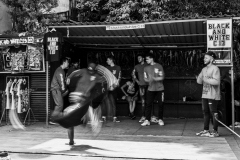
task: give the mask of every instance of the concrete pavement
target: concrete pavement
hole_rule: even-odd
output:
[[[120,117],[122,123],[114,123],[110,121],[103,123],[101,131],[98,135],[93,135],[89,126],[79,126],[75,127],[75,140],[76,144],[72,147],[65,145],[65,142],[68,142],[66,129],[63,128],[57,125],[50,125],[46,127],[45,123],[37,123],[27,126],[25,130],[16,130],[9,126],[4,126],[0,127],[0,151],[9,151],[12,158],[21,160],[24,159],[31,159],[35,157],[34,159],[58,159],[56,160],[67,159],[73,160],[76,159],[113,159],[218,159],[216,160],[222,159],[226,160],[233,159],[240,159],[240,139],[235,136],[224,127],[219,127],[219,132],[221,136],[217,138],[201,137],[196,137],[195,133],[202,130],[203,123],[203,119],[165,119],[165,126],[160,126],[153,123],[149,126],[143,128],[137,120],[130,120],[125,117]],[[240,133],[240,129],[236,128],[236,132]]]

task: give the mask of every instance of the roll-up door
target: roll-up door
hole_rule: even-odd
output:
[[[33,73],[35,74],[31,74],[31,78],[30,87],[33,91],[31,92],[30,99],[30,107],[31,107],[35,117],[37,121],[41,121],[42,122],[46,120],[46,83],[46,73]],[[49,102],[48,109],[48,113],[50,113],[50,96],[48,96]],[[49,83],[50,81],[50,76],[49,74],[48,81]],[[50,83],[49,84],[50,86]]]

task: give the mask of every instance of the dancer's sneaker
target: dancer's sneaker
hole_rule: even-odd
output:
[[[115,123],[119,123],[120,121],[120,119],[119,121],[117,117],[113,117],[113,122]]]
[[[210,135],[210,134],[209,130],[204,130],[202,131],[201,131],[197,133],[196,132],[196,136],[209,137]]]
[[[139,120],[140,123],[143,123],[146,119],[144,116],[140,118],[142,119]]]
[[[164,121],[161,119],[159,119],[158,123],[160,126],[164,126]]]
[[[158,123],[158,119],[154,116],[151,117],[151,122],[156,123]]]
[[[145,126],[149,126],[150,124],[151,123],[147,120],[146,120],[140,125]]]
[[[219,137],[219,133],[216,131],[214,131],[210,133],[209,137],[215,138],[213,137]]]
[[[73,146],[75,143],[76,142],[71,142],[67,143],[64,144],[68,145]]]

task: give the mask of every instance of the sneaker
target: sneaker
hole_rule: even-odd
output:
[[[209,137],[213,137],[211,138],[215,137],[219,137],[219,133],[216,131],[212,131],[214,132],[210,133]]]
[[[103,123],[104,122],[106,122],[106,117],[103,116],[99,121]]]
[[[140,125],[145,126],[151,125],[150,124],[150,122],[148,120],[146,120]]]
[[[235,122],[235,125],[240,125],[240,122]]]
[[[115,117],[113,118],[113,122],[118,123],[121,121],[117,119],[119,118]]]
[[[164,126],[164,121],[161,119],[159,119],[158,123],[160,126]]]
[[[158,119],[154,116],[151,117],[151,122],[156,123],[158,123]]]
[[[143,123],[146,119],[144,116],[140,118],[142,119],[139,120],[140,123]]]
[[[240,124],[240,122],[235,122],[234,125],[234,127],[239,128]],[[231,127],[232,127],[232,125],[228,126]]]
[[[54,121],[49,121],[49,124],[52,125],[56,125],[58,123],[52,122]]]
[[[210,134],[209,130],[203,130],[203,131],[196,133],[196,136],[209,137],[210,135]]]

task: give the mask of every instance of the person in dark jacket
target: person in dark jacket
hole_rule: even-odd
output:
[[[61,112],[62,112],[64,104],[63,98],[68,92],[66,85],[65,78],[65,74],[64,69],[68,68],[69,64],[69,59],[65,57],[61,59],[60,62],[61,65],[55,70],[51,83],[51,91],[52,95],[55,105],[54,111],[52,113],[51,118],[54,122],[54,120],[60,111]],[[50,123],[52,123],[51,120]]]

